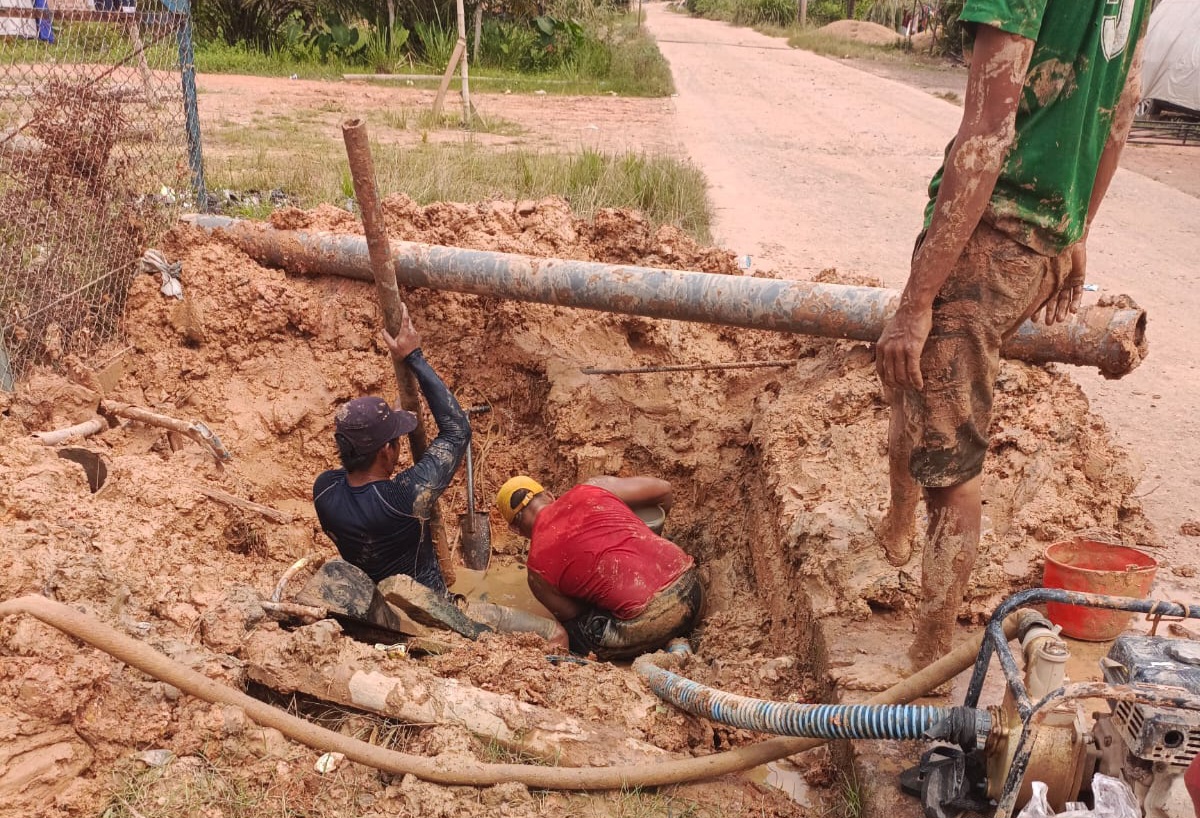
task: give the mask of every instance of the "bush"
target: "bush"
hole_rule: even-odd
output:
[[[326,18],[313,24],[305,34],[303,41],[307,47],[317,53],[322,63],[328,62],[332,56],[335,61],[355,64],[364,61],[368,44],[368,36],[356,26],[347,25],[334,15],[328,15]]]
[[[301,0],[195,0],[192,6],[196,37],[199,42],[222,41],[231,46],[243,43],[251,44],[265,52],[277,45],[277,33],[289,18],[296,16],[304,16],[310,5]]]
[[[414,25],[414,32],[420,47],[419,55],[425,63],[435,66],[444,66],[448,64],[457,40],[457,35],[456,31],[442,26],[439,22],[417,21]]]
[[[757,18],[756,23],[766,23],[781,26],[791,25],[797,19],[797,8],[795,3],[790,0],[757,0],[755,11]]]
[[[963,58],[963,40],[964,32],[958,18],[962,11],[964,4],[963,0],[947,0],[938,9],[934,16],[934,29],[937,34],[937,38],[934,44],[934,50],[942,55]]]
[[[365,55],[365,62],[375,73],[392,73],[396,71],[399,64],[406,59],[408,52],[407,46],[410,34],[409,30],[398,24],[391,27],[372,30],[369,35]]]
[[[531,25],[526,22],[485,19],[482,25],[479,64],[492,68],[514,71],[526,70],[529,56],[537,46],[538,38]]]
[[[843,0],[815,0],[808,5],[808,21],[810,25],[819,26],[845,18]]]

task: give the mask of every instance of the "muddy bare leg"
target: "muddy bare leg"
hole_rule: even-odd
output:
[[[968,583],[978,553],[981,513],[980,477],[976,477],[958,486],[926,489],[926,501],[929,519],[929,525],[922,563],[922,598],[918,616],[917,634],[909,655],[913,668],[921,668],[948,652],[958,611],[964,599]]]
[[[891,398],[891,413],[889,427],[889,471],[890,493],[889,507],[877,534],[890,564],[901,567],[910,560],[916,536],[916,508],[920,493],[919,487],[909,472],[909,463],[913,447],[913,438],[906,428],[905,414],[901,396],[896,395]]]
[[[566,651],[569,647],[567,631],[555,620],[509,607],[475,600],[467,600],[462,605],[464,612],[473,620],[484,623],[498,632],[528,632],[535,633],[545,639],[552,647]]]

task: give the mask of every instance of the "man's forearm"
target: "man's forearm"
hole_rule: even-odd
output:
[[[470,442],[470,426],[466,415],[453,395],[424,358],[420,350],[416,349],[404,359],[414,375],[438,426],[438,434],[412,468],[404,473],[414,486],[413,514],[422,519],[427,519],[437,498],[449,484]]]
[[[1015,137],[1015,120],[1033,45],[1032,41],[982,25],[977,33],[961,125],[947,157],[931,223],[924,240],[914,257],[911,274],[902,297],[901,305],[923,310],[930,307],[983,216]]]
[[[424,358],[422,351],[418,348],[405,358],[405,362],[413,373],[438,427],[440,437],[446,436],[466,440],[469,436],[469,420],[453,394]]]
[[[998,135],[993,138],[973,137],[963,146],[956,143],[948,158],[930,226],[914,257],[910,275],[902,295],[902,304],[921,309],[930,307],[958,260],[984,214],[1011,143],[1011,135]]]

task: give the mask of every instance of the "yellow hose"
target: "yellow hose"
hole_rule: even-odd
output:
[[[155,678],[207,702],[238,706],[256,723],[278,730],[289,738],[320,751],[335,751],[358,763],[395,774],[413,774],[419,778],[444,785],[488,786],[506,782],[519,782],[532,788],[563,790],[604,790],[668,785],[738,772],[823,745],[820,739],[778,738],[708,756],[668,761],[653,765],[640,764],[597,768],[571,768],[465,762],[460,759],[443,760],[391,751],[320,727],[213,680],[164,656],[149,646],[63,604],[33,594],[0,603],[0,618],[24,612],[86,643]],[[938,661],[869,700],[871,704],[904,704],[945,683],[973,664],[983,637],[982,633]],[[1005,633],[1011,640],[1019,610],[1006,620]]]

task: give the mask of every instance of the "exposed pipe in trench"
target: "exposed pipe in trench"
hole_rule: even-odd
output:
[[[291,739],[318,750],[340,752],[353,761],[394,774],[409,774],[443,785],[487,786],[515,781],[537,789],[600,790],[669,785],[742,771],[823,745],[825,740],[806,738],[777,738],[709,756],[668,761],[652,765],[641,764],[596,768],[567,768],[512,764],[489,764],[429,758],[384,749],[305,721],[175,662],[146,644],[64,604],[34,594],[0,603],[0,619],[24,612],[185,693],[212,703],[239,706],[256,724],[277,729]],[[871,704],[897,704],[909,702],[946,682],[973,665],[985,635],[981,633],[932,664],[867,701]],[[1008,639],[1013,639],[1020,610],[1006,618],[1003,629]]]
[[[391,255],[399,285],[635,315],[875,342],[894,309],[900,292],[892,289],[726,275],[532,257],[392,240]],[[1002,355],[1034,363],[1056,362],[1097,367],[1106,378],[1120,378],[1138,366],[1147,353],[1146,312],[1138,307],[1084,306],[1071,321],[1050,327],[1026,321],[1004,345]],[[362,236],[281,230],[250,221],[193,214],[182,219],[208,231],[220,230],[239,248],[260,263],[298,274],[344,276],[373,282],[366,240]]]

